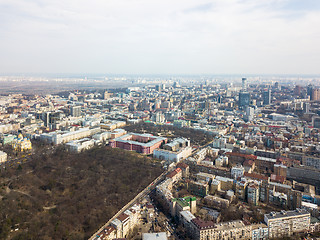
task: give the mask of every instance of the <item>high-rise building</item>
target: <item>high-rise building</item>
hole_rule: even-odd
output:
[[[302,192],[295,190],[290,190],[287,194],[287,205],[289,209],[293,210],[299,208],[301,208],[302,204]]]
[[[309,98],[313,101],[317,101],[320,100],[320,89],[314,88],[313,87],[311,94],[311,98]]]
[[[248,106],[246,106],[245,109],[246,115],[245,113],[244,120],[247,121],[252,121],[254,117],[254,113],[255,111],[254,107]]]
[[[54,125],[56,123],[62,118],[61,113],[62,112],[45,112],[43,113],[42,114],[42,120],[44,121],[44,125],[47,127],[48,127],[52,128]]]
[[[302,91],[302,87],[300,85],[296,85],[294,89],[294,95],[299,96],[300,96]]]
[[[313,117],[312,120],[312,126],[315,128],[320,128],[320,117]]]
[[[304,113],[309,113],[310,109],[310,103],[309,102],[305,102],[304,104],[303,102],[303,107]]]
[[[249,106],[250,102],[250,93],[246,92],[240,92],[239,95],[239,107],[242,108],[246,108],[244,107]]]
[[[267,91],[266,89],[263,93],[263,104],[266,105],[270,105],[271,101],[271,91],[269,88]]]
[[[275,175],[282,176],[286,178],[287,176],[287,167],[285,165],[279,164],[274,164],[274,173]]]
[[[242,91],[245,92],[247,91],[247,78],[242,78]]]
[[[307,95],[310,96],[310,100],[311,98],[312,93],[313,89],[313,85],[311,84],[310,83],[307,87]]]
[[[104,94],[104,100],[106,100],[110,98],[111,94],[109,93],[107,92],[109,91],[105,91]]]
[[[76,117],[80,117],[81,115],[81,106],[74,106],[72,107],[71,108],[71,116]]]
[[[247,197],[248,203],[252,204],[256,206],[258,205],[259,199],[259,185],[255,183],[249,183],[247,187]]]
[[[163,90],[167,89],[166,88],[165,84],[161,83],[162,84],[156,85],[156,90],[160,92]]]

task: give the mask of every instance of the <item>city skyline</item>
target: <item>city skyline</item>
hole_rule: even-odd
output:
[[[0,41],[2,54],[0,74],[15,73],[77,73],[81,74],[92,73],[127,74],[237,74],[241,75],[254,74],[319,74],[318,65],[320,53],[318,42],[320,31],[316,27],[320,22],[320,3],[314,0],[300,1],[293,0],[253,1],[247,0],[217,1],[148,1],[142,0],[133,2],[123,0],[115,2],[95,1],[88,3],[84,1],[32,1],[21,1],[0,2],[1,16],[0,30],[2,37]]]

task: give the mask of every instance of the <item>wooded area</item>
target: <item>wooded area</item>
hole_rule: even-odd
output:
[[[0,176],[0,239],[86,239],[91,235],[120,209],[153,180],[162,173],[161,166],[147,157],[131,152],[103,147],[95,148],[85,152],[77,154],[68,153],[62,146],[54,150],[48,150],[36,155],[32,155],[26,163],[10,169],[1,169]]]

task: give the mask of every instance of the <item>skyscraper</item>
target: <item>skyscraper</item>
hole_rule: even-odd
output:
[[[313,85],[311,84],[310,83],[307,87],[307,95],[310,96],[310,100],[311,98],[312,93],[313,89]]]
[[[271,91],[269,88],[267,91],[266,89],[263,93],[263,104],[265,105],[269,105],[271,102]]]
[[[244,107],[249,106],[250,102],[250,93],[246,92],[240,92],[239,95],[239,107],[242,108],[246,108]]]
[[[314,101],[318,101],[320,98],[320,90],[316,88],[313,88],[311,94],[311,100]]]
[[[249,106],[250,102],[250,94],[251,93],[247,92],[247,80],[246,78],[242,78],[242,88],[240,92],[239,93],[239,104],[238,102],[239,108],[241,108],[245,109],[245,107]]]
[[[242,91],[245,92],[247,91],[247,78],[242,78]]]

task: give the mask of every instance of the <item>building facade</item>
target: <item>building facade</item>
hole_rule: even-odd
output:
[[[291,236],[295,233],[303,232],[307,232],[309,230],[310,222],[310,213],[305,210],[299,209],[295,209],[297,210],[289,211],[273,212],[264,215],[264,220],[268,227],[269,233],[269,238],[279,238],[287,236]]]

